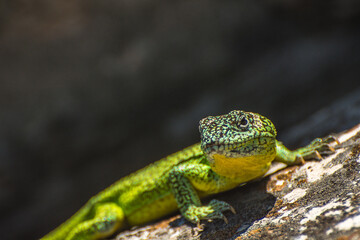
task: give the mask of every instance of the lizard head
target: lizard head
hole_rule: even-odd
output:
[[[238,175],[251,172],[253,169],[255,174],[259,174],[270,166],[271,161],[275,158],[276,150],[276,130],[272,122],[267,118],[255,113],[234,110],[227,114],[218,116],[211,116],[201,119],[199,128],[201,136],[201,147],[214,171],[221,175],[239,177]]]

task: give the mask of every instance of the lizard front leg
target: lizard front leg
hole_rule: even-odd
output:
[[[95,213],[94,217],[77,225],[69,234],[66,238],[66,240],[88,240],[99,239],[108,236],[112,234],[119,228],[123,225],[125,219],[124,214],[122,210],[119,206],[114,203],[105,203],[102,205],[96,206]]]
[[[330,136],[323,139],[317,138],[308,145],[304,147],[296,149],[297,150],[292,151],[288,149],[280,142],[276,140],[276,156],[275,161],[283,162],[288,165],[291,165],[304,163],[305,160],[321,160],[323,155],[327,155],[332,154],[335,150],[330,144],[331,142],[335,142],[339,144],[339,141],[334,136]]]
[[[174,194],[178,207],[183,217],[193,223],[197,223],[199,227],[200,220],[205,219],[209,220],[214,219],[222,219],[226,222],[228,221],[222,212],[230,210],[235,214],[235,211],[228,203],[217,200],[212,200],[207,206],[202,206],[199,196],[196,190],[202,192],[206,195],[227,190],[236,186],[237,184],[232,182],[225,178],[218,175],[211,170],[210,166],[202,164],[183,164],[185,165],[176,166],[169,172],[169,181],[172,193]]]

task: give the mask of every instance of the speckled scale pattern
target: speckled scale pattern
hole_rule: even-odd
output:
[[[217,116],[210,116],[201,120],[199,124],[199,127],[201,139],[201,147],[207,154],[214,151],[221,150],[225,153],[229,153],[230,151],[240,147],[242,155],[253,155],[253,148],[261,144],[266,144],[264,139],[256,145],[251,144],[250,148],[241,148],[243,146],[253,139],[260,139],[261,137],[268,136],[272,138],[276,137],[276,131],[275,127],[271,121],[265,117],[254,113],[235,110],[228,114]]]

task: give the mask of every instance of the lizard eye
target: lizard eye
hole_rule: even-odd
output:
[[[249,123],[246,117],[245,116],[241,118],[239,122],[239,127],[242,128],[246,128],[247,127]]]

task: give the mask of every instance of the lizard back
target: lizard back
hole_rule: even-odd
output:
[[[152,184],[153,182],[163,178],[169,170],[170,170],[175,166],[187,161],[200,158],[204,156],[199,143],[197,143],[175,153],[169,155],[129,175],[122,178],[98,194],[91,201],[100,202],[105,201],[119,197],[123,192],[127,192],[130,188],[133,189],[139,187],[143,189],[147,189],[146,186],[154,186],[162,183]]]

